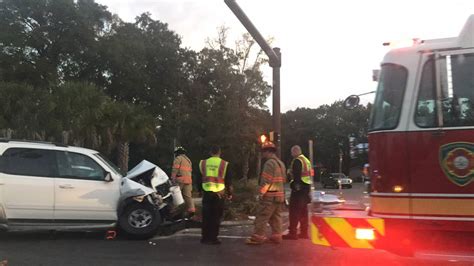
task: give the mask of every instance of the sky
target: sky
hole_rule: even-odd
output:
[[[372,81],[372,70],[378,68],[388,48],[383,46],[384,42],[416,38],[427,39],[454,37],[458,35],[469,15],[474,13],[474,0],[468,0],[328,0],[236,0],[263,36],[275,38],[271,47],[280,47],[282,55],[281,82],[281,112],[293,110],[299,107],[316,108],[321,105],[344,99],[349,95],[373,91],[377,84]],[[238,20],[222,0],[95,0],[101,4],[106,5],[111,12],[117,14],[125,21],[132,22],[135,17],[144,12],[152,13],[152,17],[168,24],[170,29],[182,37],[183,45],[198,51],[205,46],[207,38],[217,37],[217,28],[224,26],[230,28],[229,37],[230,44],[246,31]],[[264,66],[265,79],[271,84],[272,79],[270,66]],[[373,102],[374,94],[362,97],[362,103]],[[271,111],[271,95],[267,104]]]

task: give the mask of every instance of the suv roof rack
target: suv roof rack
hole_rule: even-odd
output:
[[[32,143],[39,144],[54,145],[60,147],[68,147],[68,145],[56,142],[37,141],[33,140],[28,140],[12,139],[0,138],[0,142],[4,143],[13,142],[19,142]]]

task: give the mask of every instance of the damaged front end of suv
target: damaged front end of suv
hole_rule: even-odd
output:
[[[179,187],[172,184],[169,178],[164,171],[154,164],[144,160],[126,174],[128,175],[122,179],[121,188],[121,196],[118,211],[118,223],[120,230],[129,237],[139,239],[145,239],[151,237],[158,231],[159,227],[165,220],[172,221],[175,214],[174,210],[184,202]]]

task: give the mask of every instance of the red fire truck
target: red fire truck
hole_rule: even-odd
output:
[[[435,257],[474,260],[474,15],[471,15],[458,37],[432,40],[412,40],[408,47],[395,48],[388,52],[382,62],[375,99],[369,125],[370,207],[365,210],[353,210],[330,208],[324,200],[314,200],[315,207],[311,218],[312,240],[314,244],[337,247],[366,248],[378,248],[397,253],[425,257]]]

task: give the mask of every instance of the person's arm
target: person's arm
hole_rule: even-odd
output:
[[[229,174],[228,167],[227,165],[227,170],[225,176],[225,182],[226,194],[231,198],[233,194],[233,191],[232,180]]]
[[[177,174],[178,174],[181,162],[180,161],[180,157],[176,157],[173,162],[171,176],[171,180],[174,182],[176,180]]]
[[[301,182],[302,164],[300,160],[295,160],[292,167],[292,173],[294,182],[299,183]]]
[[[201,166],[203,162],[202,159],[199,163],[199,172],[196,176],[196,181],[197,189],[199,193],[202,193],[203,189],[202,188],[202,180],[203,174],[201,170],[202,169]]]
[[[265,162],[261,175],[261,183],[259,187],[259,191],[261,196],[267,192],[270,187],[272,183],[273,173],[274,175],[271,165],[270,167],[270,162],[269,160]]]

